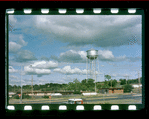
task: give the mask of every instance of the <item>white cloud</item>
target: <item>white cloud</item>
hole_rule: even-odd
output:
[[[129,74],[124,72],[122,73],[113,73],[111,74],[112,78],[121,77],[126,78],[127,76],[127,78],[132,76],[130,72],[129,73]]]
[[[29,43],[25,41],[24,42],[24,38],[23,34],[15,34],[10,32],[9,37],[9,41],[16,42],[16,43],[22,45],[20,46],[25,46]]]
[[[28,44],[28,42],[25,42],[23,39],[23,35],[21,34],[14,34],[10,33],[9,36],[9,42],[10,40],[9,45],[9,52],[12,53],[16,53],[14,54],[18,53],[18,52],[20,49]]]
[[[26,43],[23,39],[23,35],[19,34],[18,37],[17,43],[21,45],[21,46],[25,46],[29,43],[27,41]]]
[[[9,52],[11,53],[15,53],[19,51],[22,46],[21,45],[14,42],[9,42]]]
[[[84,51],[78,51],[78,53],[84,61],[85,60],[86,60],[87,53]]]
[[[20,80],[9,80],[9,85],[20,85],[21,84]]]
[[[68,43],[69,46],[82,46],[86,45],[91,44],[95,46],[106,47],[111,46],[115,46],[128,45],[130,40],[134,40],[134,36],[136,38],[136,42],[134,42],[140,44],[141,38],[141,16],[137,15],[109,15],[102,15],[98,16],[94,15],[90,16],[85,15],[81,16],[77,15],[72,15],[66,16],[68,15],[59,16],[61,15],[53,16],[42,16],[42,17],[39,15],[34,17],[35,25],[34,25],[39,33],[40,32],[41,32],[62,42]]]
[[[53,56],[49,57],[52,59],[56,60],[60,62],[69,62],[73,63],[86,62],[86,52],[84,51],[80,51],[71,50],[61,53],[59,57]]]
[[[47,75],[51,74],[51,70],[49,69],[42,69],[34,68],[29,65],[30,66],[24,66],[24,71],[26,75],[38,75],[36,76],[41,77],[43,75]]]
[[[52,56],[49,58],[60,62],[64,62],[77,63],[86,63],[86,55],[87,55],[86,51],[80,51],[71,50],[61,53],[59,57],[55,56]],[[99,54],[98,59],[101,61],[109,61],[113,62],[124,61],[128,60],[128,59],[125,55],[116,57],[114,56],[112,51],[108,50],[98,50],[98,56]],[[130,57],[129,59],[131,59]]]
[[[71,69],[71,67],[69,66],[65,66],[65,67],[61,69],[62,68],[57,68],[52,71],[58,72],[64,74],[69,74],[69,75],[73,74],[77,74],[81,73],[81,70],[77,68]]]
[[[86,75],[87,74],[87,70],[86,69],[80,70],[82,69],[76,68],[72,69],[71,66],[67,66],[63,67],[61,70],[61,68],[57,68],[52,71],[57,72],[64,74],[72,75],[73,74],[79,74]],[[89,73],[89,70],[88,71]],[[97,72],[96,71],[96,73],[97,73]]]
[[[87,73],[87,69],[83,69],[85,70],[82,70],[81,74],[86,75]],[[89,74],[89,69],[88,72]],[[97,72],[96,71],[96,73],[97,73]]]
[[[10,54],[13,53],[13,55],[11,55],[11,60],[9,57],[9,61],[11,65],[15,65],[14,64],[19,66],[21,65],[19,64],[23,62],[23,64],[20,64],[23,65],[28,65],[25,63],[32,61],[37,60],[37,59],[31,51],[27,50],[22,50],[22,47],[26,46],[28,43],[29,42],[24,41],[24,38],[22,34],[16,34],[10,33],[9,36],[9,52]]]
[[[52,71],[58,72],[62,72],[62,69],[60,68],[56,68]]]
[[[24,67],[24,70],[25,74],[30,75],[38,75],[36,76],[41,77],[43,75],[47,75],[51,74],[51,70],[49,70],[55,68],[59,65],[58,64],[57,62],[49,61],[36,61],[32,64],[28,65]]]
[[[19,62],[25,62],[34,60],[38,60],[37,59],[31,51],[27,50],[22,50],[18,52],[16,57],[15,58],[16,61]]]
[[[86,63],[86,55],[87,55],[86,51],[80,51],[71,50],[61,53],[59,57],[55,56],[52,56],[49,58],[55,60],[59,62],[63,62],[78,63]],[[126,55],[116,56],[114,56],[113,52],[109,50],[98,50],[98,59],[101,61],[117,62],[126,61],[133,62],[141,60],[140,59],[140,57],[126,57]]]
[[[19,71],[15,69],[11,66],[9,66],[9,73],[15,73]]]
[[[103,58],[104,59],[113,59],[114,57],[113,53],[111,52],[113,51],[105,50],[98,50],[98,54],[101,59]]]
[[[9,15],[9,22],[12,24],[16,24],[17,23],[17,19],[13,16],[15,15]]]
[[[18,79],[18,77],[13,75],[9,75],[10,78],[14,79]]]
[[[108,50],[98,50],[98,53],[99,57],[98,55],[99,60],[104,61],[109,61],[114,62],[125,61],[129,59],[127,58],[126,55],[116,57],[114,56],[112,51]]]
[[[49,69],[56,68],[58,65],[58,63],[53,61],[37,61],[33,64],[32,65],[33,68],[37,68],[42,69],[40,68]]]
[[[9,15],[9,30],[12,31],[17,22],[17,19],[13,16],[15,15]]]

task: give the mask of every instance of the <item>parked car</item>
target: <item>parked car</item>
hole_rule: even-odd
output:
[[[68,99],[68,104],[83,104],[83,100],[81,99]]]

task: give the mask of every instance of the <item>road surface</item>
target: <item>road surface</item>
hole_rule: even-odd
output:
[[[112,104],[142,104],[142,96],[140,95],[133,95],[129,94],[121,95],[114,95],[108,94],[110,95],[94,96],[96,97],[92,96],[91,97],[89,96],[81,96],[80,94],[80,98],[82,98],[86,104],[107,104],[105,103]],[[38,99],[32,100],[30,99],[26,100],[28,99],[23,99],[23,104],[66,104],[68,99],[66,98],[60,97],[56,97],[58,98],[48,99]],[[18,99],[12,99],[8,102],[11,104],[20,104],[20,100]],[[72,98],[70,95],[69,99]],[[76,98],[78,98],[77,96]]]

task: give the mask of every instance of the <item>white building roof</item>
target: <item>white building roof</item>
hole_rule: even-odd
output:
[[[59,96],[63,94],[60,93],[52,93],[51,96]]]
[[[67,100],[76,101],[82,101],[82,99],[69,99]]]
[[[132,86],[135,88],[139,88],[139,86],[142,87],[142,84],[138,85],[139,84],[133,84]]]
[[[11,92],[9,92],[9,95],[13,95],[17,93]]]
[[[84,95],[97,95],[97,93],[95,92],[91,92],[93,93],[81,93]]]

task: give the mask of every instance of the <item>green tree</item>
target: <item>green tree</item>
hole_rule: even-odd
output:
[[[95,86],[94,81],[93,79],[88,79],[87,86],[87,90],[93,91]]]
[[[122,87],[124,88],[124,93],[127,93],[131,92],[133,88],[132,85],[128,84],[126,84]]]
[[[136,79],[130,79],[127,81],[129,85],[130,84],[135,84],[139,83],[138,78]],[[140,79],[140,83],[142,83],[142,76]]]
[[[75,84],[80,83],[78,79],[77,78],[73,81]]]
[[[98,83],[96,87],[97,87],[97,89],[103,88],[102,87],[102,85]]]
[[[92,79],[88,79],[88,83],[90,84],[94,84],[94,80]]]
[[[140,77],[140,82],[142,85],[142,77]]]
[[[81,84],[81,89],[82,91],[86,91],[87,90],[87,86],[83,84]]]
[[[108,79],[108,82],[110,78],[111,80],[111,76],[109,75],[105,75],[106,79]]]
[[[74,82],[75,88],[74,90],[76,91],[80,91],[81,88],[79,80],[77,78],[72,82]]]
[[[112,82],[112,87],[116,87],[117,83],[117,80],[115,78]]]
[[[109,84],[108,86],[109,83],[110,82],[105,80],[104,84],[102,88],[109,88]]]
[[[112,87],[115,87],[117,84],[117,80],[115,78],[114,80],[110,80],[108,84],[110,87],[111,85],[111,81],[112,83]]]
[[[126,83],[126,79],[120,79],[121,83],[120,81],[120,85],[125,85]]]
[[[85,79],[81,81],[81,84],[86,84],[87,82],[87,80]]]
[[[31,97],[31,96],[23,94],[22,95],[22,99],[30,99]]]
[[[40,89],[39,85],[36,84],[33,86],[34,90],[40,90]]]
[[[68,85],[67,90],[75,90],[75,84],[73,82],[69,82]]]

